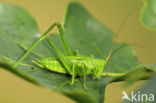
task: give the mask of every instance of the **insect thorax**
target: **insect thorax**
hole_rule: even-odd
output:
[[[75,67],[79,67],[75,69],[76,73],[76,74],[80,76],[83,75],[82,72],[83,69],[85,69],[85,75],[87,75],[93,73],[94,76],[98,78],[99,75],[100,77],[106,63],[106,61],[104,60],[91,57],[79,56],[66,56],[74,65],[75,63]],[[54,57],[46,57],[41,59],[37,62],[41,65],[42,65],[42,67],[52,71],[55,72],[59,73],[68,74],[66,70],[63,67],[59,61]]]

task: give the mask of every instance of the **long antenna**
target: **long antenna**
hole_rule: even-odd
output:
[[[128,19],[128,18],[132,13],[134,9],[135,8],[132,8],[127,15],[122,22],[122,23],[119,28],[116,34],[117,37],[120,33],[125,24]]]
[[[128,14],[124,19],[117,32],[115,36],[118,36],[120,33],[125,24],[128,19],[128,18],[132,13],[134,9],[133,7]],[[109,62],[115,53],[121,48],[125,47],[127,45],[122,45],[119,47],[114,51],[113,50],[114,46],[114,43],[111,48],[108,56],[106,60],[108,62]],[[113,52],[112,52],[112,51],[113,51]]]
[[[124,44],[122,45],[117,48],[112,52],[112,50],[113,46],[110,51],[111,53],[110,52],[106,61],[109,62],[116,52],[120,49],[128,45]]]

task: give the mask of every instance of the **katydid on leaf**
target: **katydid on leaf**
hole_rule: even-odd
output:
[[[80,56],[79,55],[78,51],[76,51],[76,55],[72,52],[66,40],[65,39],[62,27],[61,28],[61,24],[57,23],[55,23],[37,40],[29,49],[13,66],[14,68],[21,64],[21,63],[32,51],[41,41],[45,39],[53,49],[55,52],[57,56],[58,57],[44,57],[41,59],[37,61],[33,61],[33,63],[34,63],[40,67],[47,69],[51,71],[63,74],[68,74],[72,76],[71,86],[72,84],[73,86],[75,79],[75,77],[78,76],[83,77],[83,88],[86,89],[85,80],[86,80],[86,76],[90,74],[93,74],[93,79],[100,79],[103,74],[103,70],[107,62],[107,61],[100,59],[92,57]],[[57,49],[53,42],[47,37],[48,33],[56,26],[57,26],[59,30],[61,37],[62,41],[63,41],[65,52],[66,55],[62,54],[59,49]]]
[[[122,45],[117,48],[116,49],[113,53],[111,48],[109,55],[106,60],[97,58],[93,56],[88,57],[79,55],[79,53],[77,49],[75,52],[72,51],[65,38],[62,26],[58,23],[54,23],[36,42],[31,46],[30,47],[27,51],[13,66],[14,68],[21,64],[22,62],[33,50],[42,40],[46,40],[48,43],[52,48],[56,54],[56,57],[44,57],[40,59],[37,61],[31,61],[39,67],[42,68],[44,68],[51,71],[62,74],[66,74],[71,75],[71,85],[73,85],[75,80],[75,77],[78,76],[83,78],[83,87],[86,91],[86,76],[88,75],[92,75],[93,80],[95,79],[99,79],[103,76],[107,75],[111,75],[111,76],[115,75],[120,76],[125,74],[110,74],[104,73],[103,70],[105,67],[105,66],[110,60],[115,53],[121,48],[125,46],[126,45]],[[65,55],[60,51],[48,37],[49,36],[48,34],[56,25],[60,33],[64,48],[65,52]],[[113,46],[112,47],[113,49]]]

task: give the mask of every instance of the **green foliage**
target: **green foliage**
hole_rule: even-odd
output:
[[[156,29],[156,1],[154,0],[144,0],[144,4],[145,3],[143,8],[141,16],[141,20],[145,25],[147,27],[151,29]]]
[[[73,86],[69,86],[68,83],[72,77],[70,76],[64,75],[48,71],[42,68],[33,67],[34,69],[25,65],[34,65],[30,60],[37,60],[42,57],[55,56],[55,54],[46,41],[41,42],[27,58],[23,61],[23,65],[18,66],[17,68],[13,68],[5,63],[3,63],[4,61],[12,65],[16,62],[41,35],[38,29],[35,21],[29,13],[23,9],[17,6],[2,4],[0,4],[0,61],[1,59],[0,67],[10,71],[15,74],[31,82],[36,84],[36,83],[48,88],[56,90],[62,93],[78,102],[86,103],[86,100],[91,103],[103,103],[106,85],[110,82],[114,80],[118,74],[123,74],[123,78],[127,73],[131,73],[131,71],[136,70],[135,67],[141,65],[137,60],[133,50],[125,43],[116,43],[112,40],[114,36],[113,32],[105,26],[97,21],[94,17],[92,17],[84,7],[78,3],[70,3],[68,7],[64,23],[64,28],[65,36],[71,47],[73,51],[79,50],[81,56],[82,55],[89,56],[93,54],[96,57],[101,58],[105,58],[109,55],[112,45],[114,45],[113,51],[115,51],[119,46],[124,45],[124,47],[118,50],[111,60],[104,69],[104,73],[109,74],[113,74],[114,76],[109,75],[99,80],[92,80],[91,75],[87,76],[87,80],[86,85],[89,91],[83,91],[81,78],[77,78],[77,80]],[[61,51],[64,52],[59,35],[54,34],[49,37]],[[147,67],[142,67],[145,69]],[[39,55],[37,56],[33,54]]]
[[[13,68],[11,67],[13,66],[11,66],[7,63],[1,61],[0,63],[0,67],[3,68],[4,68],[18,76],[19,76],[24,79],[34,84],[39,85],[41,85],[37,82],[39,81],[37,81],[28,75],[24,73],[17,69]]]
[[[155,83],[156,79],[156,73],[153,73],[149,80],[148,79],[147,83],[142,86],[139,90],[140,91],[142,92],[140,93],[147,94],[152,94],[156,95],[155,86],[156,88],[156,81]]]
[[[143,83],[143,86],[138,89],[136,89],[134,94],[137,94],[138,92],[138,91],[142,94],[146,94],[147,95],[151,94],[155,96],[156,94],[155,88],[156,86],[156,81],[155,83],[156,79],[156,73],[153,73],[152,75],[144,85]],[[153,103],[156,101],[147,101],[143,100],[145,101],[139,101],[139,103]],[[124,100],[126,101],[121,102],[124,103],[130,103],[133,101]]]

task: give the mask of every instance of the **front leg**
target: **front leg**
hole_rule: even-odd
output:
[[[83,69],[82,67],[83,73],[83,88],[86,92],[87,91],[86,84],[86,70],[88,69],[84,67],[86,67],[84,63],[83,65]]]

